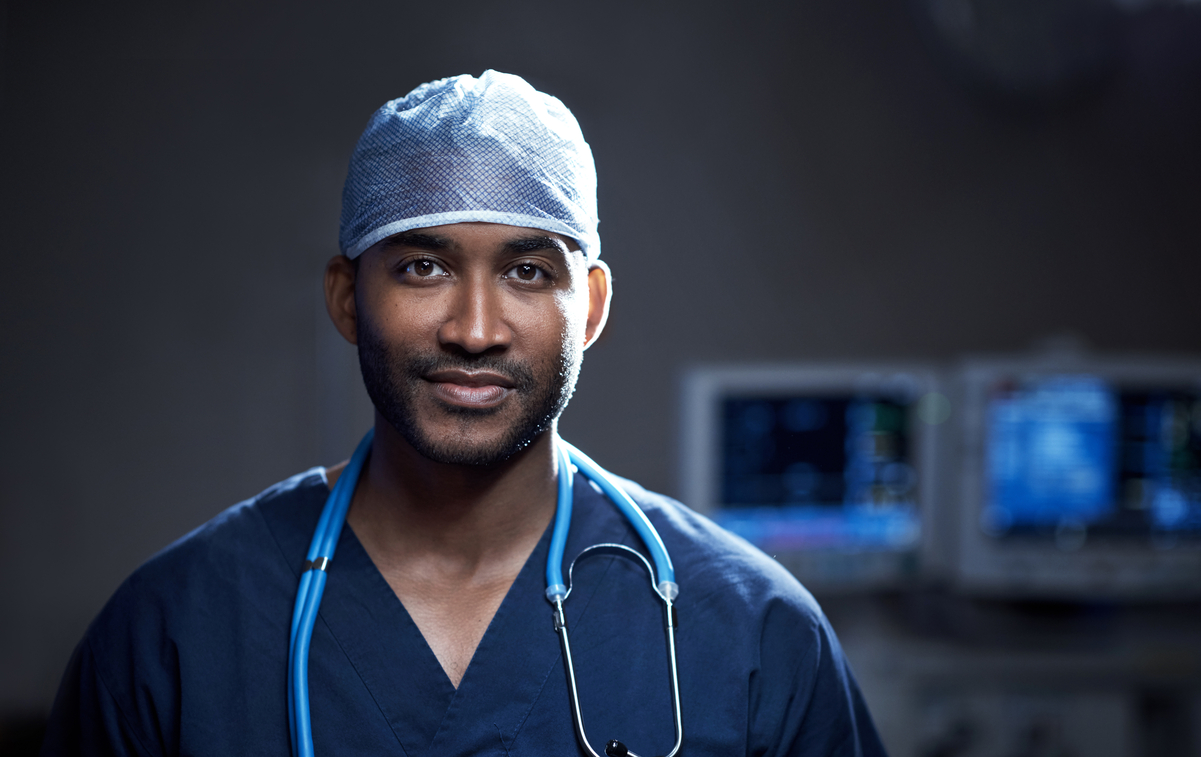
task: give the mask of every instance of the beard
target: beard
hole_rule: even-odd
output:
[[[534,365],[495,354],[441,351],[425,354],[408,352],[386,343],[361,316],[357,328],[359,362],[366,390],[377,411],[418,453],[438,463],[487,467],[502,463],[527,447],[554,425],[574,392],[582,358],[582,350],[565,337],[557,353]],[[496,372],[514,383],[510,398],[495,408],[464,408],[429,398],[427,375],[449,369]],[[472,431],[493,419],[512,412],[516,400],[516,416],[498,437],[487,443],[472,440]],[[418,417],[419,406],[453,420],[453,431],[435,434],[423,427]]]

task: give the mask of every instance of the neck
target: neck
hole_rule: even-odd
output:
[[[347,521],[372,557],[392,566],[437,555],[438,561],[451,564],[469,574],[492,565],[523,563],[538,541],[554,513],[557,494],[553,428],[512,458],[494,466],[463,466],[435,462],[418,453],[387,421],[377,415],[371,454],[359,480]]]
[[[428,643],[453,685],[457,687],[490,621],[548,525],[555,509],[556,487],[553,427],[520,453],[493,468],[439,464],[419,454],[391,425],[377,415],[371,454],[356,487],[347,522]]]

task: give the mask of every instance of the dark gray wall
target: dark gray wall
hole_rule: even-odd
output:
[[[523,75],[573,108],[597,156],[604,251],[617,276],[610,330],[589,354],[563,433],[614,470],[673,492],[677,376],[685,365],[702,361],[898,357],[948,359],[964,351],[1021,349],[1047,333],[1074,330],[1099,350],[1197,351],[1201,228],[1201,21],[1197,7],[1143,11],[1117,19],[1106,62],[1084,86],[1000,96],[926,38],[907,5],[881,0],[810,0],[798,3],[379,3],[299,10],[281,3],[130,7],[77,3],[9,4],[4,45],[0,429],[0,709],[45,708],[73,643],[119,581],[148,555],[225,507],[304,467],[339,460],[367,421],[350,350],[339,345],[320,308],[319,274],[335,247],[342,171],[357,134],[374,108],[429,78],[493,68]]]

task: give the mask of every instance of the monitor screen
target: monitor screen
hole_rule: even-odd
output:
[[[799,366],[707,368],[692,372],[686,381],[682,486],[686,502],[775,557],[813,588],[857,588],[892,583],[914,576],[923,540],[923,510],[929,496],[932,456],[929,428],[946,420],[950,404],[938,390],[932,374],[923,367],[893,368],[812,365]]]
[[[826,548],[858,550],[913,548],[921,532],[917,509],[917,473],[913,466],[910,433],[909,402],[901,397],[861,395],[745,397],[735,394],[721,399],[721,508],[715,520],[767,550]]]
[[[988,402],[987,469],[989,502],[982,514],[982,526],[992,535],[1010,537],[1042,534],[1073,543],[1094,536],[1171,537],[1201,535],[1201,392],[1186,388],[1123,389],[1094,375],[1062,375],[1036,378],[1023,383],[1001,382],[992,389]]]
[[[963,414],[960,469],[964,471],[957,574],[965,585],[1013,594],[1091,595],[1144,597],[1201,594],[1196,577],[1201,574],[1201,361],[1185,359],[1099,358],[1059,361],[1002,358],[968,360],[960,374]]]

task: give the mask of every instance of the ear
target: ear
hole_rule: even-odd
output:
[[[324,290],[327,309],[333,323],[341,335],[352,344],[357,344],[357,313],[355,299],[356,266],[350,258],[340,254],[333,257],[327,264],[324,277]]]
[[[611,271],[605,262],[599,260],[590,264],[588,274],[588,289],[589,301],[585,332],[585,349],[595,342],[602,332],[607,321],[610,305],[612,291],[611,286]]]

